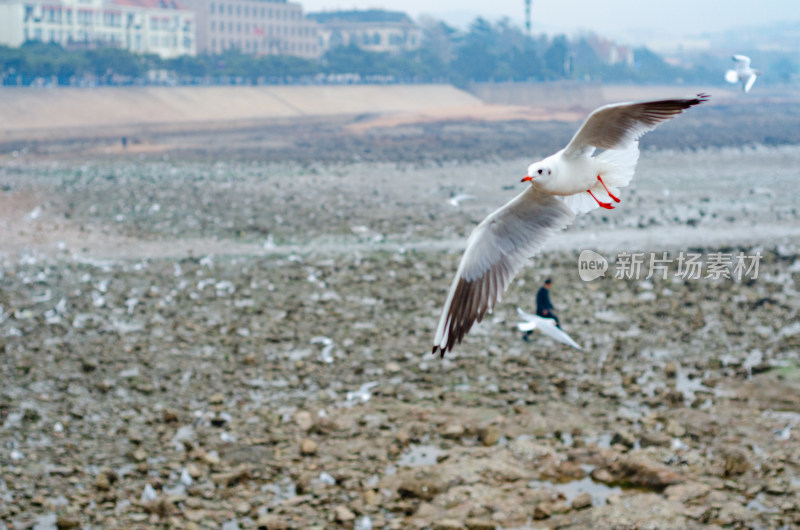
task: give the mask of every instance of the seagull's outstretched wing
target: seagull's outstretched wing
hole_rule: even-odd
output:
[[[744,93],[748,93],[754,84],[758,76],[754,73],[752,73],[743,86]]]
[[[460,342],[476,321],[480,322],[484,316],[501,298],[507,286],[517,273],[552,233],[565,227],[574,220],[574,214],[564,203],[553,196],[542,191],[536,186],[531,186],[526,190],[486,218],[472,233],[445,302],[434,339],[433,353],[439,351],[442,356]]]
[[[553,319],[541,317],[527,313],[519,308],[517,308],[517,312],[525,321],[517,324],[517,328],[521,331],[526,332],[538,329],[544,334],[557,341],[570,346],[579,350],[583,350],[568,334],[558,327]]]
[[[749,68],[751,60],[748,56],[741,55],[733,55],[732,59],[735,62],[735,66],[738,70],[739,68],[744,69]]]
[[[592,112],[583,125],[563,151],[563,156],[573,158],[591,155],[596,148],[607,149],[625,149],[638,140],[646,133],[654,129],[661,123],[678,115],[684,110],[707,100],[709,96],[699,93],[696,98],[675,99],[606,105]]]

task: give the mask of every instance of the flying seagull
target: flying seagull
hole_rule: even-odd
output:
[[[526,332],[538,329],[544,334],[557,341],[570,346],[579,350],[583,350],[569,335],[556,325],[555,319],[541,317],[537,315],[527,313],[518,307],[517,312],[523,321],[518,323],[516,326],[519,331]]]
[[[462,201],[475,199],[474,195],[466,194],[458,194],[448,199],[449,204],[455,207],[458,207]]]
[[[481,222],[470,235],[467,246],[447,296],[434,338],[433,352],[442,356],[462,340],[476,321],[480,322],[501,298],[511,280],[552,234],[570,224],[576,215],[600,207],[613,210],[612,201],[619,204],[618,189],[627,185],[633,176],[639,153],[638,141],[641,136],[689,108],[708,100],[708,95],[698,94],[695,98],[661,100],[607,105],[594,111],[563,150],[529,166],[527,174],[521,181],[531,183],[527,189]],[[592,156],[597,149],[604,149],[600,155]]]
[[[760,71],[750,68],[751,59],[743,55],[734,55],[732,58],[734,62],[734,69],[728,70],[725,75],[725,78],[729,83],[734,84],[741,82],[744,94],[749,92],[756,80],[757,76],[761,74]]]

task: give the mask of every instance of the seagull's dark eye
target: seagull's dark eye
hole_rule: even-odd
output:
[[[551,174],[551,170],[550,171],[549,168],[547,172],[549,176]]]
[[[538,173],[540,176],[543,172],[543,170],[542,169],[538,169]]]

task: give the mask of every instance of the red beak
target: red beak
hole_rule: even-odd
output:
[[[534,178],[526,174],[526,176],[522,178],[521,182],[523,182],[532,181],[533,179]]]

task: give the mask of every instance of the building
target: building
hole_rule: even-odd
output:
[[[91,47],[99,45],[120,47],[138,53],[153,53],[165,58],[196,53],[195,13],[172,0],[0,0],[0,44],[16,47],[27,41],[54,42],[66,47]]]
[[[396,53],[419,48],[422,40],[422,30],[405,13],[380,10],[367,10],[363,11],[340,11],[309,13],[308,18],[317,22],[320,26],[320,44],[324,51],[339,46],[347,46],[353,44],[367,51]]]
[[[284,0],[185,0],[195,11],[197,19],[197,27],[198,51],[213,54],[235,48],[246,54],[267,55],[290,55],[307,58],[318,58],[321,52],[318,40],[317,24],[304,16],[302,5]]]
[[[633,50],[630,46],[619,45],[608,39],[595,35],[590,35],[585,40],[602,62],[608,65],[623,64],[627,66],[633,66],[634,62],[634,55]]]

